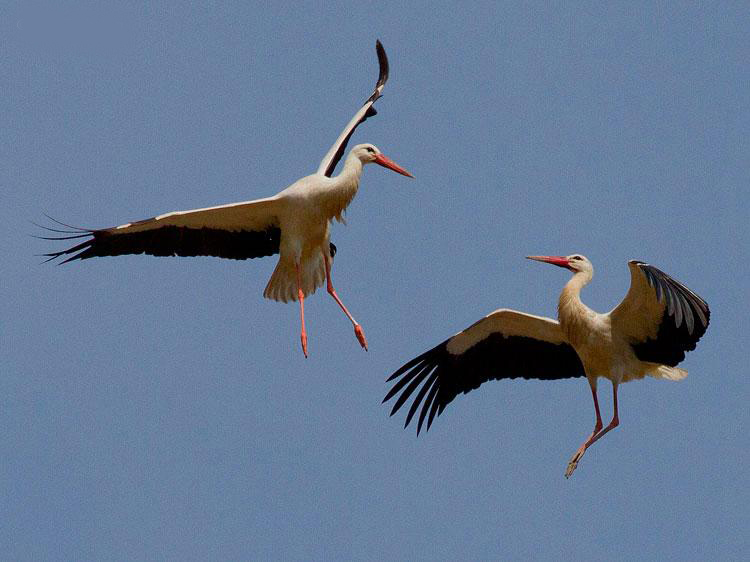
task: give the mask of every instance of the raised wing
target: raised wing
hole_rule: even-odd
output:
[[[389,70],[388,60],[384,49],[380,41],[376,40],[376,49],[379,65],[379,77],[373,92],[347,125],[323,159],[320,164],[317,173],[330,177],[343,154],[349,140],[357,126],[368,118],[377,114],[373,106],[374,102],[381,97],[383,90],[388,78]]]
[[[61,264],[77,259],[130,254],[147,254],[157,256],[213,256],[231,259],[246,259],[272,255],[278,253],[281,233],[277,214],[279,201],[274,197],[194,210],[172,212],[152,218],[105,229],[93,230],[75,228],[71,230],[47,229],[62,235],[42,238],[53,240],[88,239],[66,250],[45,254],[50,260],[69,255]]]
[[[609,313],[613,330],[625,335],[638,358],[642,361],[651,362],[670,366],[675,366],[683,360],[686,352],[695,349],[697,343],[708,327],[710,315],[709,307],[703,299],[685,286],[654,266],[633,259],[628,264],[631,274],[631,286],[623,301]]]
[[[422,404],[417,427],[418,435],[428,414],[427,430],[433,421],[458,394],[468,392],[491,380],[518,378],[550,380],[584,376],[584,368],[574,349],[567,342],[556,320],[527,314],[500,308],[466,329],[405,364],[387,380],[395,383],[382,402],[387,401],[400,393],[391,411],[391,415],[398,411],[414,392],[422,385],[412,403],[405,422],[405,428],[409,423]]]

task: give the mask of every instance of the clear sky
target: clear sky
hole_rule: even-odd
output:
[[[385,2],[363,3],[198,3],[169,8],[149,2],[123,7],[18,3],[0,7],[0,210],[4,261],[0,299],[0,549],[8,559],[489,559],[738,559],[748,556],[748,264],[750,87],[750,10],[742,3],[602,3],[445,4]],[[404,415],[388,418],[386,377],[401,364],[500,306],[551,316],[568,272],[523,259],[527,254],[587,254],[597,271],[582,298],[601,312],[618,304],[629,286],[628,258],[649,261],[705,297],[713,312],[708,333],[682,365],[691,375],[681,383],[645,379],[621,387],[619,427],[591,449],[570,481],[562,477],[568,459],[592,428],[595,415],[585,380],[492,382],[453,402],[425,436],[402,428]],[[324,153],[371,90],[377,75],[374,42],[381,38],[391,61],[391,76],[375,117],[356,130],[354,142],[372,142],[417,177],[414,181],[373,165],[366,169],[346,225],[333,226],[335,287],[366,331],[371,351],[360,350],[347,320],[324,291],[307,300],[310,359],[299,350],[298,309],[261,298],[276,258],[239,262],[209,258],[121,257],[45,266],[36,255],[65,247],[32,238],[46,213],[77,226],[105,227],[166,212],[269,196],[316,169]],[[601,386],[604,422],[612,415],[609,387]]]

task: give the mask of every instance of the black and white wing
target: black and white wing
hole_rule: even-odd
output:
[[[487,381],[516,378],[551,380],[584,376],[584,368],[573,347],[568,344],[557,321],[549,318],[531,315],[508,309],[501,309],[493,312],[471,326],[405,364],[387,380],[396,381],[382,402],[399,395],[391,411],[392,416],[416,392],[405,421],[406,428],[421,405],[417,428],[418,435],[426,418],[428,430],[433,421],[458,394],[467,393]]]
[[[378,39],[376,42],[376,49],[379,65],[379,76],[374,91],[350,121],[320,163],[317,173],[330,177],[343,154],[349,140],[357,126],[368,118],[377,114],[373,106],[374,102],[381,97],[383,90],[388,78],[389,68],[387,56],[381,43]]]
[[[633,260],[628,263],[631,274],[631,286],[623,301],[609,313],[613,330],[626,335],[638,359],[642,361],[675,366],[683,360],[686,352],[695,349],[697,342],[704,334],[709,324],[710,312],[707,303],[691,290],[656,267],[640,261]]]
[[[45,254],[51,260],[59,257],[70,256],[60,263],[95,257],[131,254],[147,254],[157,256],[212,256],[239,260],[272,255],[278,253],[281,234],[278,216],[279,200],[275,197],[194,210],[172,212],[148,219],[99,230],[77,229],[70,230],[48,229],[61,235],[43,238],[54,240],[87,239],[66,250]]]

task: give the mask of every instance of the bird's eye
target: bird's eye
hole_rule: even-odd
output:
[[[373,153],[375,152],[373,148],[371,147],[366,147],[366,149],[369,153]]]
[[[580,256],[576,255],[571,258],[573,260],[580,260],[583,258]]]

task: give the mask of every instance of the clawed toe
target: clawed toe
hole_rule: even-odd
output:
[[[355,336],[356,336],[361,346],[367,351],[368,349],[368,345],[363,330],[358,323],[354,328],[355,332]]]
[[[565,473],[565,477],[569,479],[577,467],[578,463],[585,453],[585,449],[581,448],[573,455],[569,462]]]

